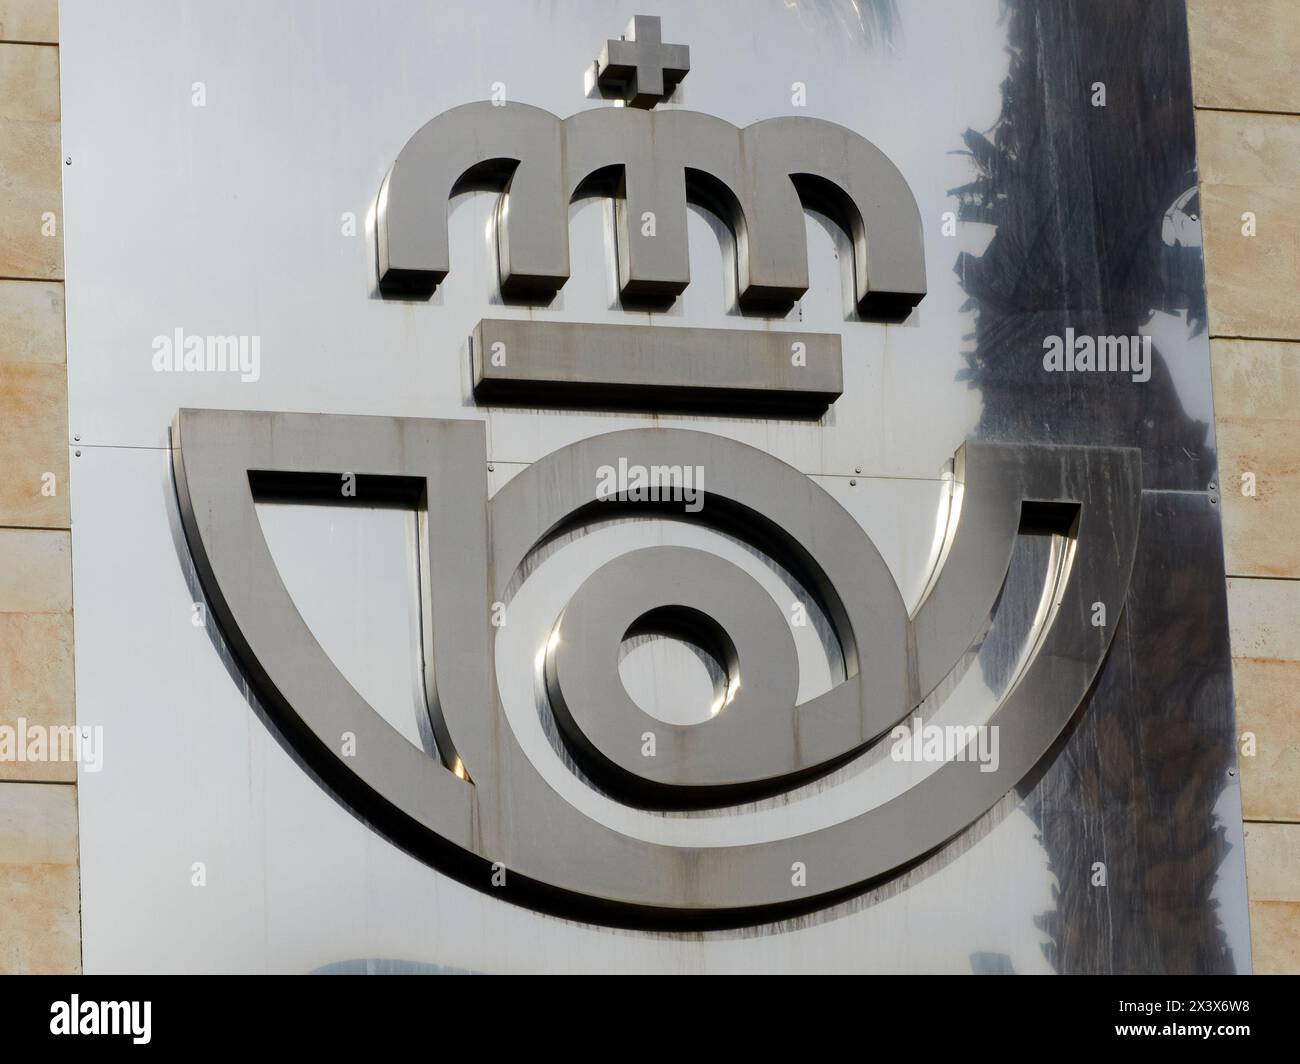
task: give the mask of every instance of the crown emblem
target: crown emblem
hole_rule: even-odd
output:
[[[570,278],[569,205],[580,194],[604,194],[614,199],[618,282],[623,307],[665,308],[690,284],[687,204],[701,205],[723,220],[733,234],[736,300],[745,311],[783,318],[809,287],[805,207],[815,208],[841,228],[851,244],[854,306],[861,319],[897,322],[926,295],[923,237],[917,201],[900,171],[876,145],[843,126],[810,117],[776,117],[741,128],[708,114],[678,109],[654,110],[690,70],[688,48],[663,42],[659,18],[636,16],[621,39],[607,41],[594,65],[595,83],[626,106],[596,107],[563,118],[528,104],[501,101],[466,103],[432,118],[407,141],[382,182],[375,209],[377,280],[384,297],[428,298],[449,273],[448,202],[460,189],[485,186],[500,192],[494,223],[499,287],[504,297],[545,305]],[[839,335],[484,320],[471,340],[475,396],[483,401],[724,409],[734,413],[820,415],[841,393],[842,371]]]
[[[662,43],[658,18],[636,17],[625,39],[607,42],[596,64],[599,84],[617,90],[629,107],[597,107],[563,118],[522,103],[476,102],[453,108],[428,121],[403,147],[381,185],[376,212],[378,281],[384,295],[429,296],[450,272],[447,226],[447,200],[464,186],[486,184],[502,192],[495,227],[502,294],[541,303],[550,299],[569,278],[568,205],[579,192],[602,191],[616,199],[619,286],[624,303],[669,302],[690,282],[686,226],[688,202],[698,203],[723,218],[735,236],[738,298],[744,308],[784,314],[809,286],[803,206],[813,206],[833,220],[852,240],[855,305],[862,316],[892,321],[904,317],[926,294],[922,229],[916,200],[898,167],[873,143],[840,125],[808,117],[776,117],[740,129],[715,116],[692,111],[651,109],[689,70],[688,48]]]

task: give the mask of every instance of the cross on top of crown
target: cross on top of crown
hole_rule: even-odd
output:
[[[690,69],[688,46],[663,43],[660,17],[637,15],[630,21],[622,39],[608,40],[602,49],[597,64],[597,80],[601,88],[618,92],[629,106],[649,109],[668,97]]]

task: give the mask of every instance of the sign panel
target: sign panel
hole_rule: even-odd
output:
[[[1228,971],[1249,968],[1201,268],[1182,5],[1135,8],[1118,54],[1107,16],[1017,4],[754,4],[738,12],[672,2],[618,25],[600,5],[404,3],[375,19],[340,1],[297,10],[181,3],[144,21],[68,3],[63,28],[78,690],[83,722],[105,725],[105,766],[81,790],[86,969]],[[106,43],[139,61],[101,85]],[[1126,63],[1160,56],[1154,95]]]

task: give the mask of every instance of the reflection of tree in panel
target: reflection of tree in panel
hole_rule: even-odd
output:
[[[1011,56],[1001,115],[988,135],[970,129],[963,136],[978,177],[956,191],[962,220],[996,225],[996,234],[983,256],[960,255],[955,268],[977,314],[969,377],[986,401],[982,435],[1045,440],[1133,442],[1146,449],[1145,480],[1169,488],[1175,476],[1186,482],[1191,467],[1213,468],[1205,443],[1208,426],[1185,416],[1174,390],[1166,357],[1156,350],[1151,381],[1138,386],[1123,373],[1044,373],[1043,338],[1073,327],[1079,335],[1133,336],[1157,313],[1186,314],[1191,331],[1204,331],[1205,312],[1200,250],[1195,236],[1196,199],[1185,195],[1197,180],[1182,5],[1175,2],[1110,6],[1095,12],[1086,5],[1008,0],[1005,7]],[[1096,82],[1105,84],[1106,107],[1091,103]],[[1024,402],[1026,388],[1034,388],[1034,402]],[[1178,487],[1203,488],[1205,483],[1185,482]]]
[[[1204,331],[1205,311],[1197,209],[1194,141],[1184,6],[1177,0],[1105,5],[1007,0],[1004,10],[1011,57],[1000,118],[986,135],[969,129],[963,137],[978,177],[956,192],[963,220],[997,227],[983,255],[962,254],[955,265],[976,324],[965,376],[981,394],[984,409],[977,437],[1054,442],[1132,443],[1144,448],[1144,483],[1201,489],[1215,467],[1206,424],[1188,417],[1175,391],[1167,359],[1203,350],[1198,344],[1153,354],[1152,379],[1140,385],[1121,373],[1044,373],[1043,338],[1073,327],[1078,334],[1132,336],[1158,312],[1186,315],[1191,334]],[[1215,665],[1223,654],[1218,625],[1204,621],[1218,606],[1195,559],[1168,558],[1160,580],[1143,577],[1141,556],[1133,579],[1147,600],[1125,618],[1093,695],[1073,726],[1084,734],[1059,744],[1047,767],[1024,785],[1025,809],[1040,827],[1059,890],[1057,909],[1039,916],[1049,960],[1062,972],[1145,966],[1169,971],[1230,970],[1231,963],[1211,898],[1224,832],[1207,844],[1206,824],[1227,766],[1224,739],[1203,723],[1220,719],[1227,694]],[[1106,861],[1108,887],[1090,886],[1092,861]],[[1092,106],[1096,82],[1105,84],[1106,107]],[[1133,637],[1142,639],[1142,659],[1129,661]],[[1175,757],[1176,765],[1154,762],[1144,751]]]
[[[899,15],[896,0],[785,0],[788,5],[817,15],[831,24],[837,32],[844,34],[853,42],[869,46],[892,40],[896,35],[899,23]]]

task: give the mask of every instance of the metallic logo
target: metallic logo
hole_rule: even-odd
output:
[[[285,737],[326,786],[368,823],[421,859],[464,882],[534,908],[596,922],[637,927],[702,928],[756,924],[822,908],[865,889],[943,847],[1020,783],[1055,743],[1089,690],[1116,626],[1093,624],[1097,602],[1122,610],[1137,541],[1140,457],[1135,449],[968,443],[957,453],[926,592],[910,612],[876,547],[854,518],[809,477],[767,453],[710,432],[635,428],[584,439],[529,465],[489,496],[484,422],[182,409],[171,430],[179,507],[195,567],[229,650]],[[864,316],[900,316],[926,293],[919,215],[907,183],[880,150],[850,131],[817,120],[780,118],[741,129],[703,114],[649,110],[690,68],[685,47],[663,44],[657,21],[640,19],[597,60],[598,82],[633,106],[586,111],[564,120],[527,105],[466,104],[437,117],[412,136],[383,183],[376,210],[378,277],[384,293],[428,294],[448,274],[447,199],[463,182],[488,180],[502,190],[496,221],[501,291],[543,300],[568,278],[568,202],[587,182],[605,182],[617,200],[618,271],[625,300],[673,298],[688,284],[686,202],[700,198],[735,230],[740,301],[779,308],[808,287],[803,204],[813,199],[853,236],[856,307]],[[525,396],[532,402],[730,403],[735,412],[819,413],[842,391],[838,335],[484,320],[473,338],[478,398]],[[254,504],[274,500],[409,507],[419,514],[424,686],[436,757],[409,743],[350,686],[293,605],[263,536]],[[599,566],[554,614],[528,661],[504,655],[494,612],[511,604],[546,551],[604,521],[652,514],[716,531],[780,567],[823,619],[842,666],[828,691],[800,701],[800,662],[786,611],[744,568],[698,547],[659,545],[630,550]],[[726,670],[722,708],[703,724],[670,725],[647,714],[623,688],[617,661],[623,639],[649,629],[703,644]],[[986,696],[980,725],[1001,729],[996,766],[949,759],[866,794],[859,785],[900,723],[941,718],[949,695],[972,675]],[[541,706],[575,778],[605,801],[662,817],[660,838],[618,829],[568,799],[527,753],[500,695],[501,676],[534,669]],[[699,470],[688,499],[644,496],[606,477],[607,470]],[[787,802],[805,809],[796,833],[751,829],[742,813]],[[685,838],[672,830],[705,811],[730,832]],[[1007,591],[1018,566],[1032,577],[1012,608]],[[485,357],[498,343],[511,352],[504,371]],[[356,477],[355,496],[339,494],[342,474]],[[631,222],[654,214],[655,236]],[[789,372],[791,344],[806,360]],[[1006,660],[988,670],[991,646]]]
[[[286,735],[321,778],[367,821],[420,857],[467,882],[539,908],[609,923],[679,927],[756,923],[823,906],[921,858],[974,822],[1026,776],[1058,737],[1093,681],[1115,627],[1090,624],[1094,602],[1123,604],[1137,536],[1140,464],[1136,450],[967,443],[960,453],[941,561],[922,604],[909,616],[879,553],[854,519],[810,479],[768,454],[713,434],[663,429],[630,429],[584,440],[529,466],[488,499],[482,422],[186,410],[173,426],[175,472],[184,525],[197,570],[230,648]],[[705,552],[667,546],[630,552],[596,572],[561,613],[544,648],[545,688],[567,749],[583,773],[622,802],[656,808],[725,807],[788,791],[857,757],[915,711],[951,672],[975,667],[972,649],[997,621],[999,600],[1019,533],[1050,536],[1040,608],[989,721],[1004,737],[996,771],[968,762],[949,762],[894,798],[795,837],[747,844],[700,847],[650,844],[595,823],[557,793],[522,749],[498,696],[491,603],[509,601],[512,584],[535,551],[619,504],[594,497],[599,469],[621,459],[649,466],[700,465],[710,471],[701,518],[775,556],[822,604],[843,650],[846,678],[821,697],[796,706],[797,668],[786,615],[743,571]],[[341,472],[357,472],[360,502],[409,504],[421,517],[426,697],[438,738],[439,761],[417,750],[365,703],[326,655],[298,613],[272,562],[253,503],[261,497],[338,503]],[[671,726],[646,715],[622,690],[617,669],[618,640],[648,617],[664,628],[722,642],[736,697],[721,713],[701,725]],[[355,757],[339,756],[344,735],[355,735]],[[646,733],[657,737],[657,757],[642,756]]]
[[[497,227],[500,285],[508,297],[545,297],[559,290],[569,278],[568,204],[581,190],[604,187],[616,194],[619,281],[623,299],[658,300],[679,295],[690,282],[685,215],[688,201],[700,201],[728,222],[736,237],[739,299],[746,307],[787,309],[809,287],[803,203],[815,203],[853,238],[856,305],[864,315],[903,317],[926,292],[919,208],[902,174],[876,146],[844,127],[809,117],[768,119],[741,129],[711,115],[681,110],[658,112],[626,108],[596,108],[563,119],[526,104],[479,102],[456,107],[427,122],[403,147],[380,188],[376,227],[379,283],[385,294],[430,294],[450,271],[446,203],[458,189],[476,182],[502,188]],[[654,217],[653,233],[642,222]]]
[[[863,319],[901,321],[926,294],[925,262],[919,208],[903,175],[879,148],[845,127],[810,117],[776,117],[740,129],[717,117],[688,110],[649,110],[690,67],[686,48],[662,44],[658,18],[637,17],[624,40],[609,42],[597,63],[598,80],[635,106],[589,109],[563,119],[536,107],[510,102],[476,102],[453,108],[428,121],[406,142],[383,181],[376,202],[376,271],[380,292],[389,297],[428,298],[451,270],[447,223],[448,200],[461,189],[486,186],[500,191],[495,226],[499,289],[503,299],[548,302],[569,279],[569,204],[581,194],[605,194],[614,200],[619,292],[627,308],[663,307],[682,293],[690,282],[687,203],[700,204],[725,222],[734,237],[736,300],[745,311],[784,315],[809,287],[804,207],[814,207],[843,230],[851,244],[854,309]],[[773,332],[760,341],[753,331],[715,329],[708,332],[531,321],[483,321],[473,347],[475,396],[482,401],[554,405],[590,404],[736,410],[738,398],[752,404],[751,412],[819,415],[842,391],[839,337]],[[499,343],[510,357],[495,363],[489,354]]]

